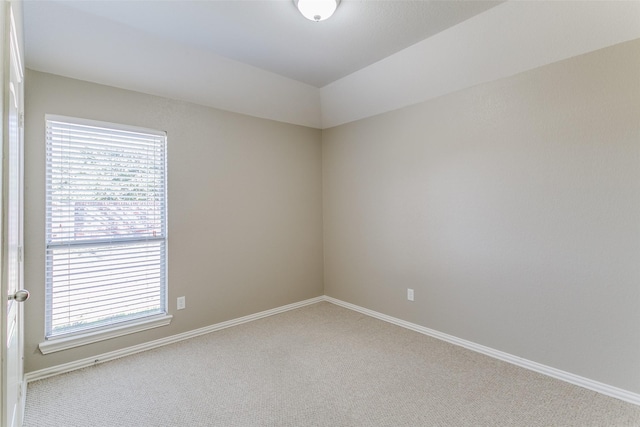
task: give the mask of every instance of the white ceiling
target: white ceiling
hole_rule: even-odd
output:
[[[343,0],[332,18],[318,23],[303,19],[291,0],[153,0],[86,0],[80,1],[24,0],[25,65],[31,69],[279,121],[324,129],[410,105],[461,89],[508,76],[625,41],[640,38],[640,1],[519,1],[495,2],[451,0]]]
[[[121,24],[164,41],[170,41],[201,50],[205,54],[215,54],[260,68],[319,88],[497,5],[498,1],[364,0],[343,0],[334,15],[327,21],[313,22],[306,19],[298,12],[292,0],[226,0],[197,1],[184,0],[162,1],[30,1],[25,6],[27,63],[35,61],[39,46],[60,27],[76,32],[77,36],[64,46],[58,48],[72,51],[80,57],[93,55],[93,48],[83,36],[85,22],[92,17],[105,18],[93,21],[91,31],[99,34],[102,39],[117,42],[115,23]],[[69,7],[84,14],[70,13]],[[109,52],[116,61],[118,52]],[[56,17],[55,22],[49,19],[53,13]]]

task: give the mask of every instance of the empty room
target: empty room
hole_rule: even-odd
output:
[[[228,0],[27,0],[2,3],[2,261],[2,427],[144,426],[640,426],[640,1]]]

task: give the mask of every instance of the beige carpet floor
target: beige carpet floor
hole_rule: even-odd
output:
[[[28,427],[211,426],[394,426],[640,426],[640,408],[437,340],[328,303],[320,303],[160,348],[29,384],[24,425]]]

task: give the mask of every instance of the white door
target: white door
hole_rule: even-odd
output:
[[[5,69],[5,79],[8,79],[8,102],[5,106],[4,140],[3,147],[2,177],[3,209],[3,255],[2,259],[3,269],[2,279],[6,285],[7,299],[2,299],[6,304],[6,348],[3,356],[3,369],[4,407],[3,425],[10,427],[17,427],[22,424],[23,350],[22,303],[28,296],[28,292],[22,290],[23,278],[23,144],[22,117],[23,73],[17,31],[12,6],[8,4],[5,40],[5,50],[9,55],[9,70]]]

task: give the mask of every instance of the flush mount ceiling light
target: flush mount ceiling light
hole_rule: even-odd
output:
[[[341,0],[293,0],[298,9],[305,18],[316,22],[324,20],[332,16]]]

